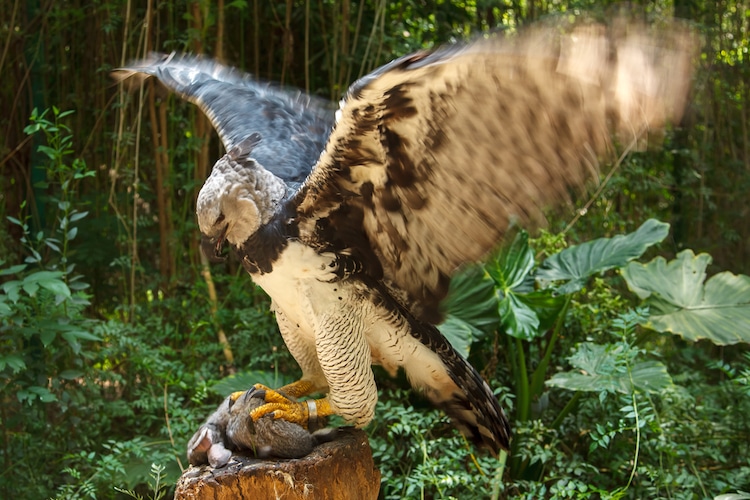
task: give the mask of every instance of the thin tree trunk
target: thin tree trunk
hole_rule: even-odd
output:
[[[337,69],[337,87],[341,93],[347,87],[349,82],[346,81],[346,76],[348,73],[348,68],[351,63],[350,44],[350,25],[351,5],[349,0],[343,0],[342,5],[340,27],[341,34],[340,41],[340,54],[339,66]]]
[[[257,77],[260,75],[260,23],[259,0],[253,0],[253,19],[254,25],[253,36],[254,72],[254,76]]]
[[[153,80],[148,80],[148,110],[152,134],[152,143],[154,150],[154,162],[156,182],[154,188],[157,203],[159,235],[159,270],[162,281],[169,281],[169,240],[167,218],[165,180],[164,172],[166,168],[165,164],[168,160],[168,153],[161,146],[160,135],[165,135],[166,131],[160,129],[160,122],[156,108],[155,86]]]
[[[225,62],[224,57],[224,46],[223,42],[225,29],[225,23],[224,0],[218,0],[217,5],[217,22],[216,43],[213,57],[223,63]]]
[[[233,352],[226,336],[218,321],[218,295],[211,275],[209,262],[201,250],[196,248],[200,261],[201,274],[206,284],[209,297],[209,305],[213,321],[217,331],[217,338],[222,347],[227,364],[227,370],[230,374],[235,372]],[[196,156],[195,177],[198,185],[202,185],[208,175],[210,135],[210,125],[206,117],[202,113],[195,114],[195,136],[201,140],[201,146]],[[196,33],[202,33],[203,16],[198,2],[192,3],[193,27]],[[193,47],[196,54],[203,54],[203,40],[196,37],[193,41]],[[223,54],[223,37],[217,37],[215,49],[215,54]],[[217,32],[224,33],[224,16],[220,14],[217,18]],[[193,238],[192,242],[197,248],[197,238]]]
[[[159,121],[161,133],[160,137],[161,143],[163,175],[164,183],[159,184],[161,192],[164,194],[165,206],[165,211],[159,214],[163,213],[166,220],[165,224],[166,228],[166,240],[168,244],[166,270],[170,284],[175,275],[176,263],[176,257],[173,251],[174,227],[173,207],[171,194],[172,188],[170,181],[171,177],[171,161],[169,155],[167,107],[165,102],[159,108]]]
[[[310,94],[310,21],[310,0],[305,0],[304,44],[304,75],[305,89],[306,93]]]
[[[292,0],[287,0],[285,7],[285,17],[282,44],[282,49],[283,55],[280,81],[281,85],[286,83],[287,71],[291,68],[293,59],[294,47],[294,39],[291,24],[292,11],[294,4]]]
[[[218,297],[210,270],[210,266],[206,256],[200,250],[199,252],[201,263],[201,273],[206,283],[209,296],[209,305],[211,314],[217,333],[217,337],[218,341],[222,347],[223,352],[227,365],[226,369],[229,374],[233,374],[237,371],[234,362],[234,358],[232,350],[225,332],[221,327],[218,320]]]

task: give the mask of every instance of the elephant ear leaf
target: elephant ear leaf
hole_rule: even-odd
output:
[[[496,327],[499,321],[498,316],[493,282],[481,265],[473,265],[461,270],[452,278],[448,295],[442,305],[445,320],[437,326],[441,332],[459,352],[468,357],[472,342],[484,336],[486,332]]]
[[[577,349],[568,359],[574,369],[567,372],[557,373],[547,381],[545,385],[563,388],[572,391],[597,392],[606,391],[612,393],[616,392],[627,394],[637,390],[649,393],[659,392],[672,384],[672,380],[668,373],[665,365],[655,360],[648,360],[636,362],[628,368],[625,364],[621,349],[611,345],[599,345],[588,342],[578,345]]]
[[[602,238],[570,247],[546,259],[536,274],[536,278],[540,280],[557,281],[566,281],[556,290],[561,294],[569,294],[580,290],[591,276],[615,268],[622,267],[632,260],[640,257],[649,247],[662,241],[668,235],[670,225],[650,218],[634,232],[626,235],[618,235],[612,238]]]
[[[692,341],[706,339],[718,345],[727,345],[743,342],[750,342],[750,277],[724,272],[715,275],[706,281],[706,268],[711,262],[711,255],[703,254],[695,255],[690,249],[679,253],[674,261],[668,262],[660,256],[646,264],[631,262],[621,271],[629,288],[650,306],[650,315],[642,325],[657,331],[674,333]]]

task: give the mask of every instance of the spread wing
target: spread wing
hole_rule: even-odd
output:
[[[613,29],[587,23],[562,36],[555,27],[536,29],[514,39],[492,38],[408,56],[392,62],[352,85],[337,114],[337,122],[321,158],[295,199],[301,239],[322,249],[352,255],[376,278],[383,278],[396,297],[422,319],[434,323],[440,320],[439,303],[446,293],[451,274],[464,262],[478,260],[496,246],[511,222],[541,222],[544,209],[564,201],[598,171],[597,156],[608,151],[613,131],[625,142],[639,137],[645,129],[679,119],[688,90],[695,43],[690,33],[675,25],[650,34],[644,29],[620,24]]]
[[[123,80],[132,76],[154,76],[169,89],[196,105],[205,113],[218,133],[227,152],[254,133],[259,133],[262,139],[253,149],[253,157],[259,163],[292,186],[302,184],[321,153],[334,121],[333,109],[327,103],[297,91],[289,91],[256,81],[249,75],[211,60],[195,56],[152,54],[149,58],[132,63],[127,67],[116,70],[112,76]]]

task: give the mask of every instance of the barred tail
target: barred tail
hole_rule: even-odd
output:
[[[478,446],[487,449],[496,457],[500,450],[509,450],[512,433],[510,424],[503,410],[488,385],[479,374],[464,358],[451,347],[451,354],[442,353],[441,357],[447,366],[450,377],[456,383],[457,389],[446,399],[432,401],[435,405],[444,410],[461,432],[470,440]]]
[[[496,456],[502,450],[509,450],[512,433],[510,423],[489,386],[463,356],[458,353],[433,325],[422,324],[417,328],[412,328],[412,333],[437,359],[438,363],[429,363],[429,374],[424,374],[425,366],[405,366],[407,374],[414,385],[425,389],[426,395],[435,406],[445,411],[459,430],[476,445],[489,451]]]
[[[408,324],[409,334],[418,342],[412,343],[413,348],[404,348],[402,352],[404,357],[402,365],[412,385],[416,388],[424,390],[425,394],[435,406],[446,412],[456,426],[467,438],[480,447],[486,449],[496,456],[502,450],[509,450],[512,433],[510,423],[489,386],[463,356],[457,352],[435,326],[418,319],[400,303],[394,300],[383,285],[374,284],[372,290],[379,289],[380,294],[375,297],[386,310],[398,311],[397,315],[406,320]]]

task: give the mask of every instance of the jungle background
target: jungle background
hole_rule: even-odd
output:
[[[152,51],[204,53],[258,76],[337,101],[353,80],[393,58],[423,48],[502,30],[511,32],[541,18],[611,13],[610,3],[581,0],[423,1],[286,0],[152,1],[0,0],[0,419],[2,423],[0,497],[17,499],[161,497],[168,494],[184,466],[186,441],[228,392],[258,382],[281,386],[300,374],[277,332],[267,301],[235,261],[209,267],[199,252],[193,201],[213,162],[222,153],[216,135],[200,112],[151,83],[126,93],[108,76],[111,70]],[[484,266],[468,269],[454,285],[445,331],[489,380],[513,422],[515,436],[511,458],[475,455],[445,417],[408,389],[407,381],[377,372],[381,396],[375,420],[367,429],[383,477],[382,498],[715,498],[749,498],[750,484],[750,372],[747,278],[726,273],[750,273],[750,104],[748,52],[750,5],[747,1],[661,0],[635,4],[647,23],[678,16],[689,20],[701,35],[702,47],[693,91],[685,119],[651,142],[648,151],[631,154],[597,194],[551,218],[548,230],[519,235]],[[735,312],[715,316],[706,334],[690,330],[701,321],[689,321],[680,329],[669,323],[669,287],[680,288],[673,274],[689,267],[701,279],[681,287],[717,295]],[[576,259],[583,250],[618,257],[569,277],[559,274],[561,260]]]

